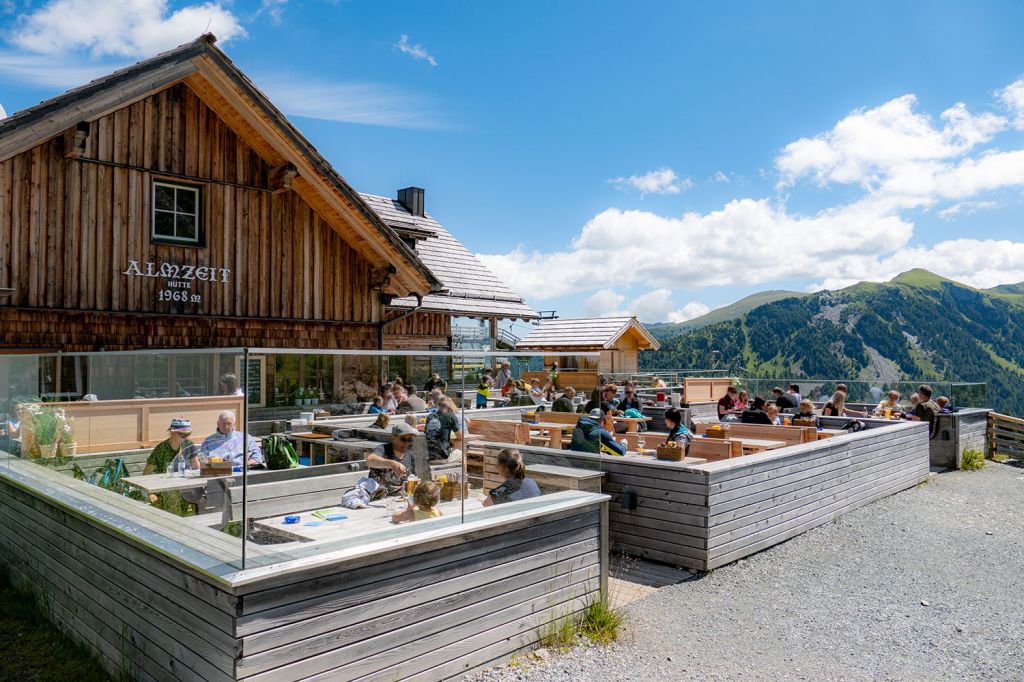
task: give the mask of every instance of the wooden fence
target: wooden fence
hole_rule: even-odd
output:
[[[1012,458],[1024,461],[1024,419],[1017,418],[992,412],[988,417],[988,456],[991,457],[997,454],[1006,455]]]

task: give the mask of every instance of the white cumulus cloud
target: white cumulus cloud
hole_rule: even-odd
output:
[[[608,182],[619,189],[633,189],[639,191],[642,196],[649,194],[676,194],[686,189],[692,188],[694,184],[690,178],[680,178],[669,166],[640,175],[634,175],[609,179]]]
[[[148,56],[190,41],[207,31],[214,33],[222,43],[246,35],[239,20],[227,7],[215,2],[187,5],[171,12],[166,0],[52,0],[36,10],[19,17],[7,40],[14,46],[36,54],[59,55],[85,49],[94,57],[110,57],[133,58]]]
[[[583,308],[586,315],[592,317],[615,316],[627,313],[618,309],[625,299],[625,296],[607,288],[603,288],[596,291],[583,301]]]
[[[399,51],[412,57],[416,60],[425,62],[435,68],[438,64],[436,58],[427,51],[421,44],[411,44],[408,35],[403,34],[398,42],[394,45]]]
[[[1014,125],[1019,130],[1024,130],[1024,76],[996,93],[1003,106],[1005,106],[1014,117]]]
[[[917,98],[907,94],[873,108],[857,109],[824,132],[786,145],[774,163],[781,186],[791,193],[800,179],[809,178],[817,185],[846,184],[862,188],[860,197],[813,211],[793,211],[782,198],[735,198],[716,211],[670,215],[608,207],[586,222],[567,250],[537,251],[521,247],[500,256],[481,256],[488,265],[528,297],[542,300],[593,290],[592,264],[599,263],[607,280],[651,290],[638,303],[653,314],[685,316],[668,302],[670,289],[742,283],[749,285],[795,280],[814,281],[816,287],[834,288],[863,280],[885,280],[907,269],[922,267],[972,285],[984,287],[1024,280],[1024,242],[964,238],[925,245],[914,243],[913,211],[935,206],[939,218],[965,220],[972,213],[999,205],[988,193],[1009,188],[1024,188],[1024,149],[997,149],[988,144],[1011,125],[1007,118],[990,112],[973,114],[962,104],[954,104],[935,118],[917,110]],[[674,183],[678,178],[668,168],[661,175],[618,178],[614,182],[648,191]],[[1024,78],[996,94],[1008,110],[1024,102]],[[546,273],[559,272],[554,282]]]

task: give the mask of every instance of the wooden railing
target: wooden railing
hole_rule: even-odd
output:
[[[988,458],[998,454],[1006,455],[1024,461],[1024,419],[1017,418],[992,412],[988,417],[988,433],[987,437],[988,447]]]

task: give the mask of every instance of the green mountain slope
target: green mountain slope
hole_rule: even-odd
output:
[[[645,325],[655,337],[660,339],[669,337],[679,333],[717,323],[736,319],[762,305],[787,298],[808,296],[804,293],[782,290],[771,290],[752,294],[733,303],[711,311],[703,315],[681,323],[654,323]]]
[[[863,282],[843,290],[780,299],[754,308],[737,317],[662,338],[662,351],[640,355],[643,369],[665,369],[724,365],[737,367],[756,377],[866,378],[875,380],[986,381],[990,406],[1015,414],[1024,414],[1024,295],[1004,291],[978,290],[922,270],[912,270],[884,283]]]

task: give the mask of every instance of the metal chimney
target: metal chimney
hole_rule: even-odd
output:
[[[398,200],[412,215],[423,217],[425,211],[424,202],[425,190],[417,187],[409,187],[398,190]]]

